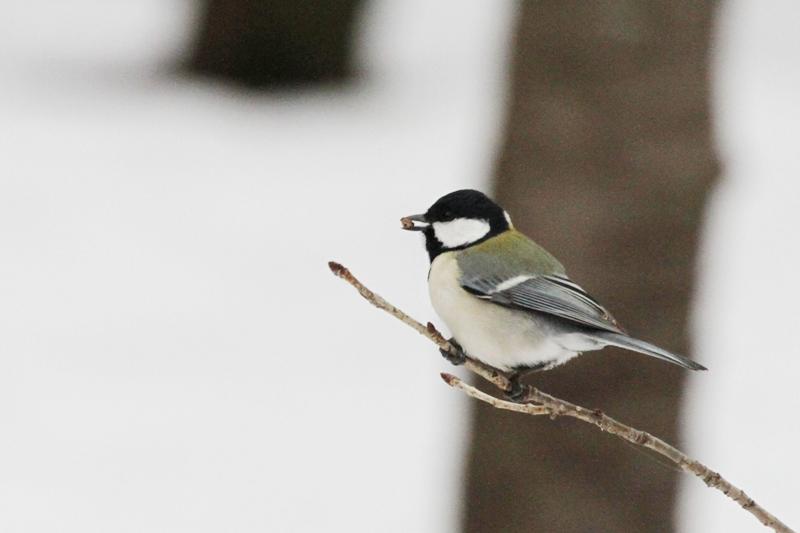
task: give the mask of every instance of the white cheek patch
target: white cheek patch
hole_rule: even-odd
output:
[[[432,225],[436,239],[446,248],[455,248],[469,244],[479,240],[489,233],[491,228],[489,222],[483,219],[458,218],[451,221],[445,222],[434,222]]]

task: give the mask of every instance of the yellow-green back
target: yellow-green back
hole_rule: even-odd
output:
[[[548,252],[523,234],[514,229],[510,229],[502,233],[476,245],[469,247],[458,254],[458,263],[463,275],[470,277],[477,274],[505,279],[520,275],[565,275],[565,271],[562,265]]]

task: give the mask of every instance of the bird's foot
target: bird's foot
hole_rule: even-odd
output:
[[[505,395],[511,402],[521,403],[524,399],[526,395],[526,387],[520,383],[520,375],[516,374],[509,377],[509,382],[510,386],[508,390],[505,391]]]
[[[461,346],[457,343],[453,337],[447,341],[453,347],[452,351],[445,350],[440,348],[440,352],[444,358],[448,360],[452,364],[457,366],[462,365],[466,362],[467,357]]]

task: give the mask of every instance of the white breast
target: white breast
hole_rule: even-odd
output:
[[[429,293],[433,307],[468,355],[499,369],[507,371],[520,366],[533,366],[539,363],[552,361],[555,366],[577,355],[578,350],[573,350],[576,339],[569,339],[575,335],[554,330],[550,323],[536,315],[512,310],[483,300],[465,291],[458,282],[460,275],[455,252],[447,252],[436,257],[431,266],[429,277]]]

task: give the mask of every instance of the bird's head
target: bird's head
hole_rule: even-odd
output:
[[[463,249],[506,231],[512,227],[510,218],[504,210],[484,194],[475,190],[465,189],[450,193],[440,198],[423,214],[407,216],[401,219],[403,229],[414,231],[422,231],[425,237],[426,245],[431,261],[439,254],[448,251]]]

